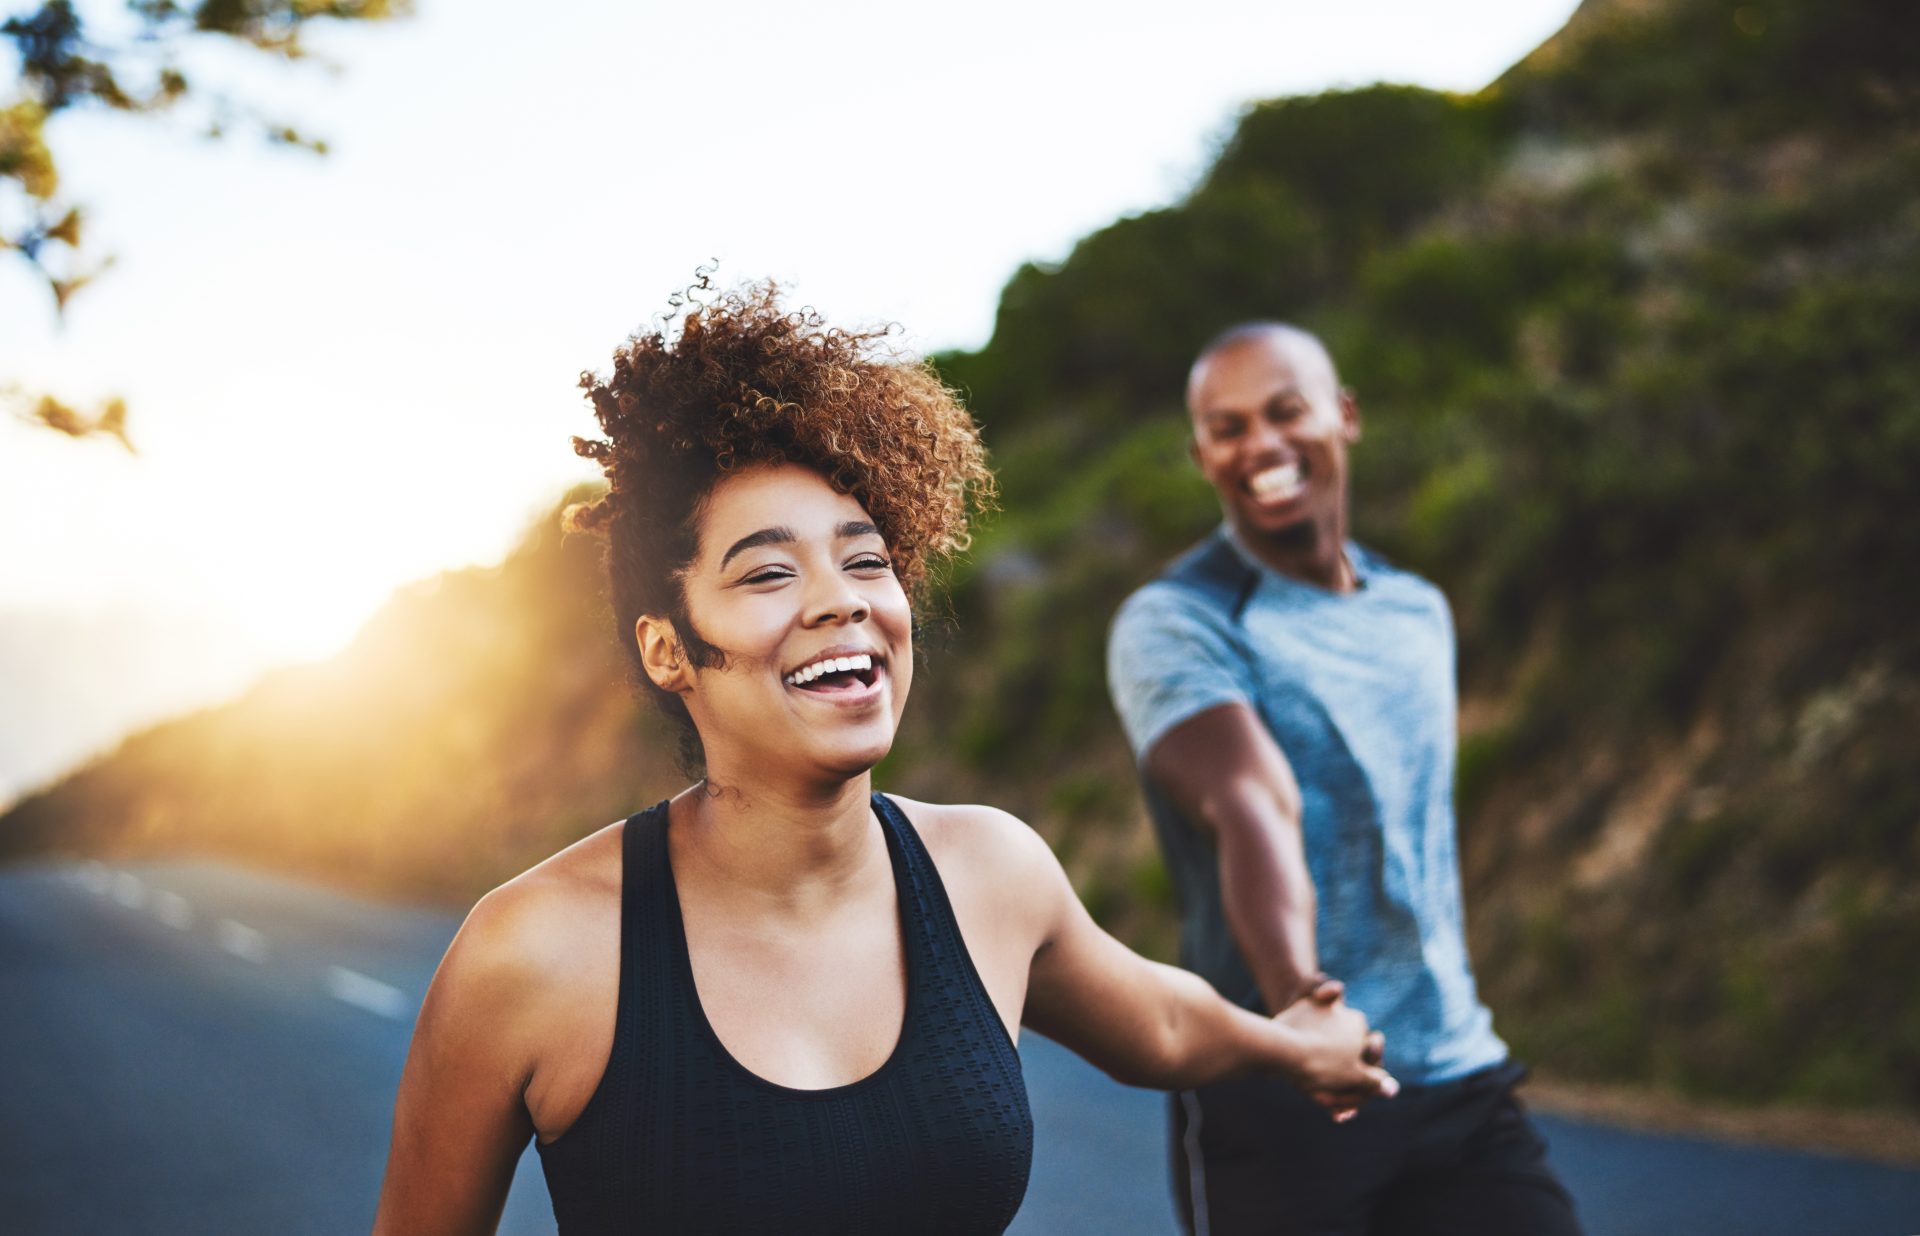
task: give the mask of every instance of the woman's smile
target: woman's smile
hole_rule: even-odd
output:
[[[878,699],[883,689],[886,672],[885,655],[871,649],[837,645],[812,657],[798,668],[784,676],[783,681],[789,689],[843,706],[862,704]]]
[[[835,490],[819,473],[798,465],[764,465],[736,472],[715,485],[705,505],[698,553],[685,578],[688,614],[700,637],[725,653],[725,663],[692,676],[685,699],[701,729],[710,765],[765,767],[768,761],[869,767],[889,750],[911,680],[911,610],[884,538],[858,499]],[[768,707],[769,685],[791,702],[786,710]]]

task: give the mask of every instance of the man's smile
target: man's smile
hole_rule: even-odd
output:
[[[1251,475],[1245,483],[1246,491],[1262,506],[1276,506],[1292,500],[1304,493],[1308,469],[1303,460],[1296,460],[1264,469]]]

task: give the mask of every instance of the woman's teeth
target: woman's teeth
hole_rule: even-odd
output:
[[[838,672],[866,672],[873,668],[873,658],[867,654],[858,654],[853,656],[837,658],[827,658],[808,665],[788,675],[785,680],[789,685],[802,686],[826,674]]]
[[[1300,469],[1297,463],[1288,463],[1264,470],[1249,477],[1248,488],[1256,498],[1269,501],[1291,498],[1299,493],[1303,486]]]

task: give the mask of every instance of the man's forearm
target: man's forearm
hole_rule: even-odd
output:
[[[1165,734],[1146,754],[1146,774],[1183,816],[1213,836],[1219,856],[1223,913],[1271,1013],[1291,1005],[1318,974],[1315,938],[1316,898],[1301,839],[1302,795],[1290,764],[1257,714],[1245,703],[1230,703],[1198,713]]]
[[[1222,901],[1227,922],[1260,990],[1268,1012],[1278,1013],[1312,988],[1319,974],[1315,930],[1317,904],[1297,822],[1274,803],[1221,803],[1213,826],[1219,854]]]

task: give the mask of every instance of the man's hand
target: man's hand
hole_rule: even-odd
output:
[[[1274,1018],[1308,1037],[1324,1041],[1330,1052],[1315,1052],[1309,1068],[1331,1068],[1324,1081],[1310,1071],[1300,1079],[1312,1099],[1328,1110],[1338,1123],[1351,1119],[1366,1100],[1397,1093],[1398,1083],[1379,1067],[1384,1055],[1384,1034],[1368,1028],[1365,1015],[1344,1005],[1344,984],[1322,973],[1311,976],[1302,994]],[[1342,1054],[1353,1049],[1356,1029],[1358,1038],[1357,1055]]]

